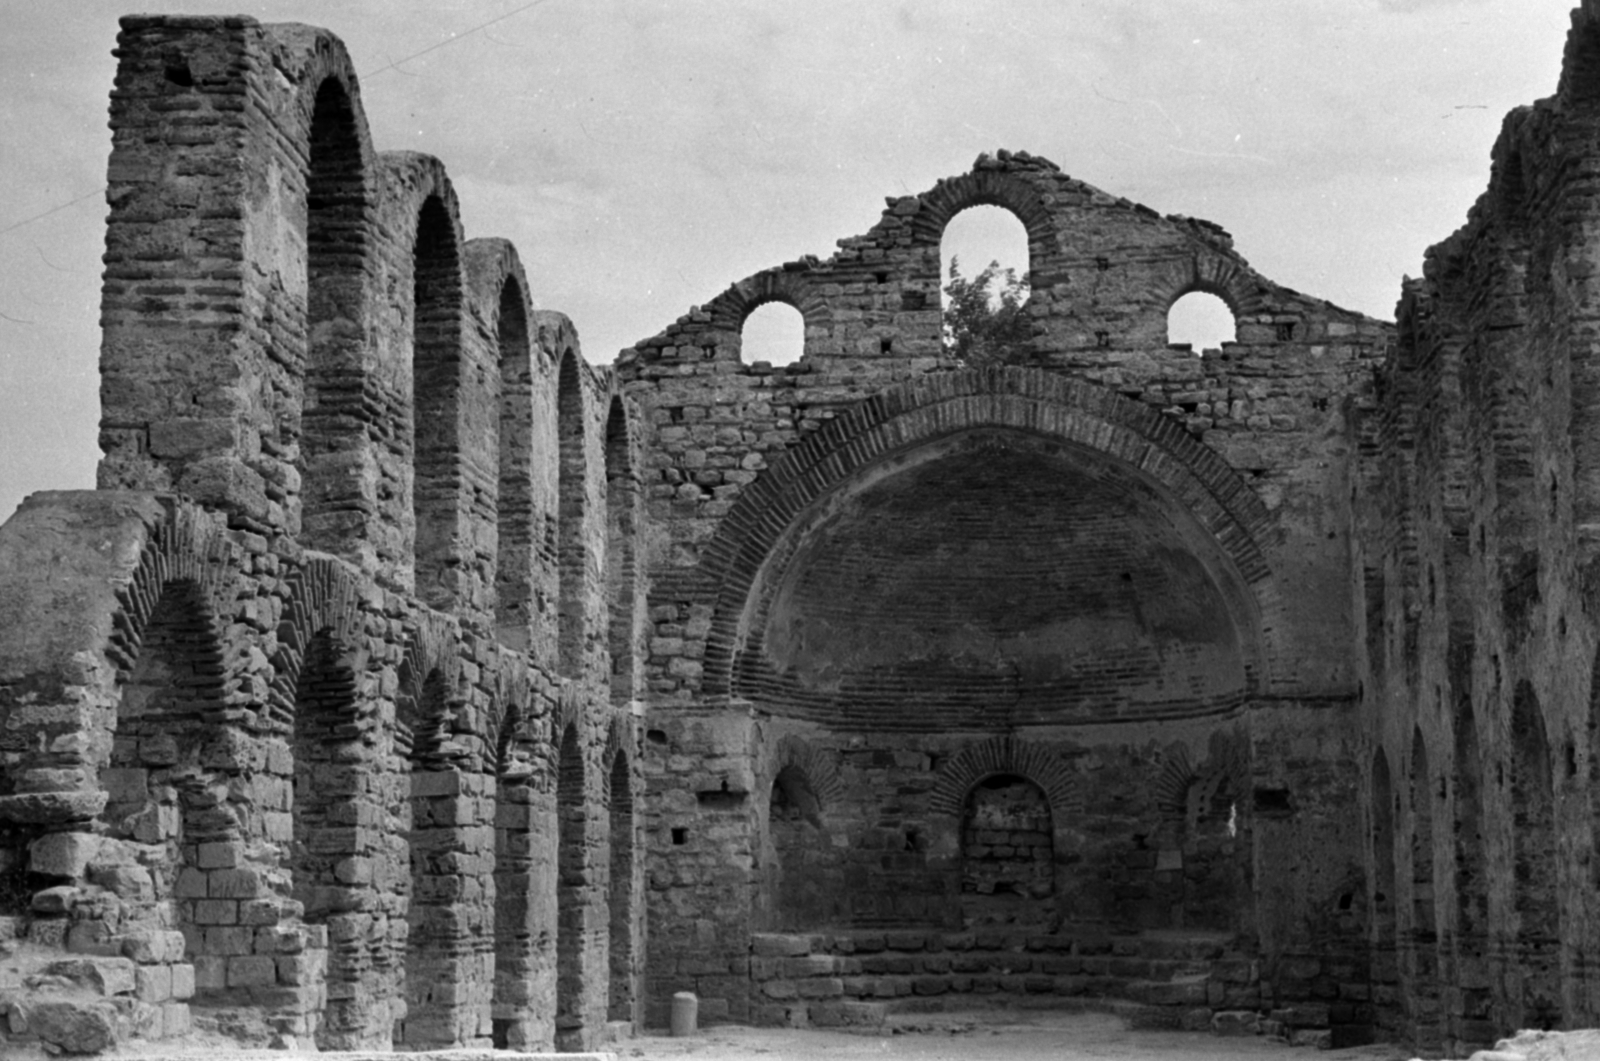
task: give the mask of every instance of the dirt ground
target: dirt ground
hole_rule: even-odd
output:
[[[1220,1037],[1202,1033],[1128,1030],[1120,1018],[1108,1014],[1008,1013],[1004,1015],[944,1015],[902,1027],[900,1034],[867,1034],[824,1031],[716,1026],[688,1038],[640,1037],[609,1045],[620,1061],[739,1061],[756,1058],[766,1061],[812,1061],[816,1059],[915,1059],[921,1061],[1092,1061],[1123,1059],[1150,1061],[1402,1061],[1412,1055],[1388,1045],[1321,1051],[1257,1037]]]

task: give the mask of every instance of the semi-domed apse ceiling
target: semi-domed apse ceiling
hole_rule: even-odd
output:
[[[1007,431],[975,430],[874,465],[804,514],[769,560],[746,611],[746,641],[736,663],[736,691],[773,713],[870,728],[927,729],[1089,723],[1217,713],[1239,705],[1250,681],[1253,635],[1250,601],[1218,547],[1187,512],[1137,471],[1084,448]]]

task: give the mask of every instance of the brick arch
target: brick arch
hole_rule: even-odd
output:
[[[144,720],[154,731],[170,735],[168,727],[178,722],[191,731],[222,727],[232,721],[226,702],[241,688],[238,646],[229,643],[224,629],[237,593],[237,552],[220,527],[199,510],[176,498],[161,498],[163,518],[147,526],[144,545],[126,582],[114,587],[115,610],[103,651],[115,674],[107,722],[112,733],[124,730],[123,699],[128,685],[137,679],[139,662],[154,623],[183,646],[182,657],[192,665],[200,684],[192,689],[185,713]],[[113,745],[97,746],[92,765],[98,770],[119,765]]]
[[[712,328],[727,335],[742,359],[742,328],[749,315],[762,305],[777,302],[791,306],[800,314],[806,331],[827,321],[830,316],[829,306],[805,272],[774,267],[735,283],[705,306],[704,311],[709,314]]]
[[[553,746],[559,746],[568,727],[577,727],[580,738],[583,733],[584,709],[584,701],[578,688],[571,684],[564,684],[561,688],[551,724],[551,741]]]
[[[1169,312],[1178,300],[1189,294],[1198,292],[1213,295],[1222,300],[1236,320],[1241,316],[1273,311],[1275,291],[1244,263],[1226,255],[1197,249],[1191,257],[1174,261],[1161,270],[1153,296],[1163,312]]]
[[[305,562],[286,575],[287,599],[276,633],[279,648],[272,658],[274,675],[268,698],[268,711],[271,721],[287,727],[294,718],[297,688],[308,647],[316,635],[326,631],[347,655],[344,666],[354,676],[366,670],[367,650],[360,605],[361,577],[345,564],[333,557],[309,554]]]
[[[163,517],[149,525],[144,544],[126,582],[115,586],[116,611],[104,653],[115,667],[119,682],[125,678],[137,656],[141,636],[153,610],[170,583],[189,582],[194,605],[204,613],[213,638],[220,647],[225,644],[220,621],[229,614],[238,593],[237,550],[224,531],[202,511],[175,497],[162,497]],[[224,681],[224,695],[237,683],[237,674]]]
[[[1163,818],[1182,822],[1186,817],[1188,792],[1197,776],[1186,746],[1180,743],[1174,745],[1164,754],[1161,768],[1152,784],[1156,805]]]
[[[1019,775],[1039,786],[1048,800],[1057,828],[1083,812],[1083,795],[1076,780],[1057,757],[1038,744],[1009,735],[967,745],[942,765],[929,794],[929,809],[933,814],[959,818],[971,789],[987,777],[1003,774]]]
[[[546,426],[537,422],[536,388],[540,387],[548,369],[548,356],[535,340],[534,317],[526,275],[514,246],[504,239],[474,239],[465,245],[469,309],[498,368],[498,406],[493,415],[480,414],[473,430],[494,440],[490,450],[495,462],[495,627],[500,641],[515,650],[526,651],[530,645],[531,624],[537,604],[536,574],[544,529],[540,503],[544,469],[535,464],[539,431]]]
[[[604,437],[606,533],[605,577],[608,621],[607,642],[610,658],[610,700],[616,706],[624,705],[641,695],[643,685],[642,662],[647,653],[643,638],[645,624],[642,607],[646,595],[639,546],[644,516],[644,486],[640,472],[642,466],[636,422],[637,412],[620,392],[611,393]]]
[[[459,702],[458,690],[462,679],[458,645],[458,632],[449,618],[430,612],[420,613],[409,632],[398,670],[401,695],[411,696],[420,712],[415,720],[414,742],[420,741],[423,728],[441,722],[441,717],[425,714],[433,699],[432,709],[442,714],[448,712],[453,704]],[[492,753],[492,746],[489,750],[472,748],[486,761]],[[460,735],[456,733],[440,733],[441,741]],[[419,754],[423,745],[414,743],[413,756]],[[480,738],[484,734],[469,734]]]
[[[591,397],[577,346],[564,343],[559,349],[556,378],[557,454],[557,557],[559,576],[558,621],[558,664],[561,675],[574,678],[581,672],[588,638],[591,547],[587,530],[590,511],[588,441]]]
[[[531,289],[520,257],[514,245],[505,239],[496,237],[481,237],[466,241],[463,247],[463,257],[466,276],[466,293],[469,309],[493,330],[498,324],[502,309],[502,294],[508,284],[515,284],[520,294],[519,303],[530,326],[535,316],[530,293]]]
[[[1272,659],[1279,651],[1276,616],[1281,606],[1263,547],[1279,533],[1274,516],[1218,453],[1192,438],[1181,424],[1105,388],[1033,369],[992,366],[923,377],[878,393],[800,441],[742,493],[706,547],[697,575],[703,593],[717,602],[706,645],[704,691],[715,696],[730,692],[734,657],[741,646],[747,609],[755,600],[762,572],[813,504],[880,459],[980,427],[1004,427],[1066,441],[1101,454],[1155,482],[1200,525],[1226,559],[1255,613],[1256,629],[1239,630],[1257,660],[1246,659],[1253,687],[1269,686]]]
[[[498,775],[507,767],[509,754],[514,743],[531,748],[531,741],[523,728],[535,717],[532,708],[534,693],[532,675],[521,661],[502,656],[496,675],[495,693],[485,721],[485,749],[490,758],[487,764],[490,771]]]
[[[405,404],[400,418],[412,468],[409,503],[413,530],[409,552],[417,597],[434,608],[449,610],[457,603],[460,557],[454,555],[463,513],[471,508],[463,493],[471,488],[464,452],[464,399],[472,389],[469,359],[464,356],[468,324],[464,240],[457,198],[441,161],[414,152],[385,152],[378,155],[380,175],[379,225],[391,235],[391,266],[412,280],[410,341],[397,346],[410,349],[410,364],[385,366],[410,384],[394,399]]]
[[[780,739],[774,752],[767,764],[760,785],[760,791],[768,792],[782,770],[792,767],[802,774],[821,808],[841,805],[845,795],[844,786],[833,758],[817,749],[800,736],[789,734]]]
[[[353,130],[360,143],[366,171],[372,172],[370,162],[374,155],[369,128],[361,98],[360,85],[353,62],[342,40],[326,29],[299,23],[273,23],[261,25],[261,31],[272,47],[271,64],[285,75],[278,83],[291,85],[296,95],[296,110],[303,123],[300,128],[308,131],[317,96],[327,81],[335,81],[349,101],[353,120]]]
[[[1055,225],[1051,212],[1034,183],[1019,174],[996,168],[975,168],[972,172],[940,180],[933,188],[919,196],[919,209],[912,217],[910,225],[914,244],[937,247],[949,222],[959,213],[971,207],[988,205],[1001,207],[1016,216],[1026,230],[1031,261],[1043,261],[1054,245]],[[980,158],[977,165],[982,166],[985,160]]]
[[[344,555],[358,555],[365,526],[353,526],[349,515],[370,505],[361,480],[344,474],[351,454],[371,447],[367,435],[371,417],[363,403],[370,366],[368,340],[372,314],[371,282],[377,195],[377,164],[354,70],[343,44],[328,32],[292,23],[262,27],[273,47],[272,63],[287,76],[275,79],[294,93],[286,129],[303,163],[306,255],[305,296],[298,403],[301,540],[310,547]]]
[[[631,763],[637,751],[634,745],[634,731],[631,713],[623,710],[612,711],[606,730],[606,739],[601,760],[602,769],[608,777],[614,766],[614,760],[619,754],[627,757]]]

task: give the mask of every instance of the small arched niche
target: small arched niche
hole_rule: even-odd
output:
[[[975,205],[959,211],[946,226],[940,242],[940,294],[944,318],[942,334],[946,354],[973,363],[1003,362],[1029,335],[1021,310],[1028,300],[1030,257],[1027,229],[1010,209],[993,205]]]
[[[982,779],[969,792],[963,808],[961,831],[961,887],[964,923],[968,926],[990,924],[1040,925],[1048,920],[1055,891],[1052,814],[1046,793],[1035,783],[1021,775],[1001,773]]]
[[[790,304],[780,301],[769,301],[754,308],[745,319],[741,331],[741,360],[748,365],[764,362],[773,366],[788,365],[798,361],[804,356],[805,323],[802,313]]]
[[[1179,297],[1168,309],[1168,346],[1186,346],[1193,351],[1221,349],[1222,344],[1234,342],[1236,338],[1236,319],[1233,311],[1224,299],[1210,292],[1193,290]]]
[[[768,822],[768,850],[763,853],[765,921],[776,930],[797,930],[833,922],[843,913],[841,898],[844,882],[837,872],[836,860],[830,857],[831,840],[824,824],[822,803],[810,779],[800,767],[791,763],[778,771],[770,791]]]

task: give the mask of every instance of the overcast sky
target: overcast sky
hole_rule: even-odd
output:
[[[191,0],[176,10],[323,24],[343,38],[355,59],[375,148],[424,150],[445,160],[460,200],[467,235],[511,238],[526,264],[535,305],[571,315],[590,361],[605,362],[746,275],[805,254],[830,255],[836,240],[868,230],[888,196],[919,192],[999,147],[1045,155],[1074,177],[1161,210],[1212,219],[1233,233],[1237,249],[1272,280],[1372,315],[1391,319],[1402,274],[1419,272],[1424,249],[1457,228],[1487,181],[1490,149],[1506,110],[1554,92],[1572,0],[789,0],[364,0],[252,3]],[[0,438],[0,519],[32,490],[92,487],[96,460],[98,295],[115,25],[131,0],[1,0],[7,29],[0,39]]]

